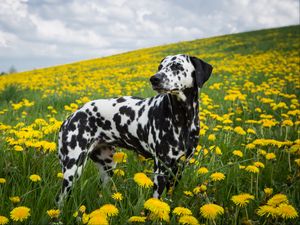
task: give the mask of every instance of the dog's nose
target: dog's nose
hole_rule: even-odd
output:
[[[150,78],[150,83],[151,81],[152,85],[158,85],[162,79],[162,75],[161,74],[157,74],[155,75]]]

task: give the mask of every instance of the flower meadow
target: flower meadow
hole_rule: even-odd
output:
[[[149,48],[108,57],[59,66],[8,75],[0,76],[0,224],[169,224],[299,224],[300,196],[300,105],[299,101],[300,81],[300,40],[299,26],[287,27],[216,37]],[[180,158],[186,164],[182,178],[178,185],[159,199],[152,198],[153,161],[145,158],[125,149],[118,148],[113,158],[117,165],[113,172],[112,180],[105,187],[101,184],[97,168],[89,161],[80,180],[76,184],[69,199],[61,209],[56,206],[55,199],[61,187],[62,175],[57,155],[57,137],[59,128],[63,120],[80,106],[93,99],[130,95],[145,97],[156,95],[151,89],[148,78],[156,72],[158,64],[164,56],[179,53],[192,55],[203,59],[214,66],[213,74],[200,93],[200,140],[193,157],[189,160]]]

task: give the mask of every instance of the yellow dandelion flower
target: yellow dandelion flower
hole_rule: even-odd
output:
[[[128,222],[133,223],[139,222],[142,223],[146,222],[147,217],[143,216],[131,216],[128,220]]]
[[[170,218],[169,217],[170,210],[170,206],[166,203],[158,199],[154,198],[149,198],[144,204],[144,208],[149,210],[152,214],[154,220],[156,220],[156,219],[164,221],[169,222]]]
[[[147,175],[143,173],[137,173],[133,176],[135,177],[133,178],[136,183],[140,186],[146,188],[148,188],[153,187],[154,183],[152,181],[148,176],[147,178]]]
[[[124,170],[120,169],[116,169],[113,171],[116,176],[124,176],[125,174]]]
[[[83,213],[82,216],[82,222],[83,224],[87,224],[90,218],[89,214],[85,213]]]
[[[205,167],[200,167],[197,172],[199,174],[205,174],[209,172],[209,170]]]
[[[187,197],[191,197],[194,196],[193,192],[189,191],[184,191],[184,193],[183,191],[184,195],[189,196]]]
[[[269,217],[270,216],[274,217],[278,216],[278,212],[277,212],[276,208],[272,207],[274,206],[266,205],[262,205],[264,206],[260,206],[257,211],[256,213],[260,216],[265,216]]]
[[[127,154],[123,152],[116,152],[113,156],[113,158],[114,162],[119,163],[121,163],[126,162],[127,158]]]
[[[239,150],[235,150],[231,153],[234,155],[242,158],[243,156],[243,152],[242,152]]]
[[[279,215],[280,216],[284,219],[293,219],[297,217],[298,217],[298,213],[292,205],[289,205],[285,203],[282,204],[281,204],[277,207],[277,211]]]
[[[58,174],[57,172],[57,178],[63,179],[64,175],[63,177],[63,173],[59,172]]]
[[[211,173],[210,178],[214,181],[220,181],[225,179],[225,175],[223,173],[219,172],[216,172],[212,174]]]
[[[13,221],[19,221],[21,222],[27,219],[30,215],[30,210],[29,208],[24,206],[20,206],[15,208],[10,212],[10,216]]]
[[[85,205],[81,205],[79,208],[79,210],[82,214],[83,213],[86,211],[86,206]]]
[[[253,165],[250,165],[245,168],[245,169],[247,172],[254,173],[259,173],[259,168]]]
[[[13,203],[19,203],[21,200],[19,196],[11,196],[13,197],[9,197],[10,201]]]
[[[246,149],[254,149],[256,147],[255,144],[250,143],[246,145]]]
[[[254,196],[250,194],[246,193],[242,193],[242,194],[232,196],[231,200],[235,203],[234,204],[240,207],[245,207],[249,202],[249,201],[254,199]]]
[[[15,151],[19,151],[19,152],[24,150],[22,146],[18,145],[17,145],[13,147],[15,148],[14,149]]]
[[[119,211],[117,207],[111,204],[107,204],[103,205],[101,208],[100,206],[100,211],[105,215],[109,217],[118,215]]]
[[[208,140],[211,141],[215,141],[216,139],[216,138],[215,134],[211,134],[208,136]]]
[[[41,181],[41,177],[39,175],[35,174],[31,175],[30,175],[29,179],[34,182],[38,182]]]
[[[106,216],[103,214],[97,213],[99,214],[94,214],[94,216],[91,216],[90,214],[90,218],[88,222],[88,225],[109,225],[109,223]]]
[[[265,150],[259,149],[258,152],[259,154],[265,156],[267,153]]]
[[[256,133],[254,129],[248,128],[247,131],[247,133],[252,134],[256,134]]]
[[[245,169],[246,167],[247,166],[239,165],[239,169]]]
[[[178,224],[189,225],[199,225],[199,224],[198,220],[194,217],[190,215],[185,215],[180,217],[178,222],[180,223]]]
[[[213,220],[219,215],[220,215],[224,214],[224,210],[223,207],[220,206],[216,204],[210,203],[204,205],[200,208],[200,212],[203,217],[207,219]]]
[[[234,128],[234,132],[236,132],[238,134],[242,135],[246,135],[246,133],[244,129],[241,127],[239,126]]]
[[[265,168],[265,165],[263,163],[258,161],[259,162],[255,162],[253,163],[254,165],[255,166],[259,168]]]
[[[0,215],[0,225],[4,225],[8,224],[9,220],[7,217],[3,216]]]
[[[218,155],[222,155],[222,153],[221,149],[217,146],[215,149],[215,153]]]
[[[173,214],[174,214],[178,216],[188,215],[192,215],[192,213],[190,209],[183,207],[176,207],[175,209],[174,207]]]
[[[60,214],[60,210],[58,209],[49,209],[51,210],[47,210],[47,213],[50,218],[58,218]]]
[[[282,203],[286,203],[287,204],[289,203],[286,195],[282,194],[277,194],[275,195],[270,199],[267,201],[267,205],[273,206],[273,207],[277,206]]]
[[[264,188],[264,193],[267,195],[265,196],[269,196],[272,195],[273,191],[273,188]]]
[[[294,124],[292,120],[285,120],[282,122],[282,126],[293,126]]]
[[[111,197],[115,200],[118,201],[122,201],[123,197],[123,195],[119,192],[114,193]]]
[[[267,153],[265,156],[265,157],[267,160],[271,160],[276,159],[276,154],[274,153]]]
[[[2,184],[6,183],[6,179],[4,178],[0,178],[0,184]]]

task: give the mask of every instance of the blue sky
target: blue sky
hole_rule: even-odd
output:
[[[0,71],[7,71],[12,65],[19,71],[28,70],[92,58],[96,58],[141,48],[181,41],[252,30],[297,24],[299,24],[299,0],[293,0],[189,0],[91,0],[0,0]]]

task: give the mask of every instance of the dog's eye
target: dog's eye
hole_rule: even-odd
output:
[[[158,70],[161,70],[163,66],[160,64],[158,68]]]

